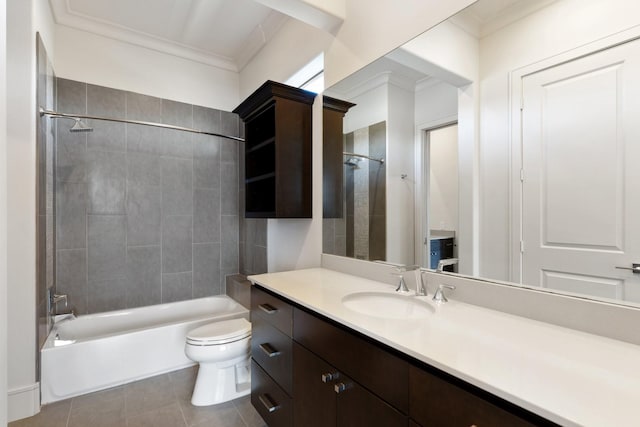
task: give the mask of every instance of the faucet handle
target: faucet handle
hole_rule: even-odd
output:
[[[440,284],[437,289],[432,299],[435,303],[440,304],[448,302],[448,300],[445,295],[443,290],[446,288],[452,290],[456,289],[456,287],[452,285]]]
[[[420,268],[420,266],[418,265],[395,265],[394,268],[395,271],[400,272],[404,272],[416,270]]]
[[[394,290],[397,292],[401,292],[405,293],[410,291],[409,290],[404,279],[404,277],[402,273],[398,274],[392,273],[393,275],[398,277],[399,280],[397,288]]]
[[[56,304],[61,301],[67,301],[67,295],[65,294],[56,294],[54,293],[50,295],[51,302],[52,306],[54,304]]]

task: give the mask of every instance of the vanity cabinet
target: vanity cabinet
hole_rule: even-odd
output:
[[[252,328],[251,351],[252,356],[251,373],[252,382],[251,399],[252,404],[270,427],[291,427],[293,410],[292,393],[292,314],[293,308],[283,300],[252,286],[251,293],[251,318]]]
[[[506,426],[515,427],[556,425],[531,413],[414,359],[333,321],[290,303],[266,290],[252,286],[252,403],[270,427],[289,426],[322,427],[331,426],[430,427]]]
[[[312,183],[311,178],[312,152],[311,142],[312,134],[312,105],[316,94],[272,81],[267,81],[236,108],[232,111],[238,114],[244,123],[245,129],[244,155],[245,159],[245,217],[250,218],[311,218]]]
[[[345,426],[367,426],[408,427],[408,417],[368,390],[360,384],[298,343],[294,342],[294,385],[295,395],[293,405],[293,418],[295,426],[318,427]]]

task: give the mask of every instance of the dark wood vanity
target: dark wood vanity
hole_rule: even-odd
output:
[[[347,327],[287,300],[255,284],[252,288],[251,305],[252,337],[252,404],[270,427],[291,426],[382,426],[387,427],[474,426],[550,426],[555,424],[489,393],[391,348]]]

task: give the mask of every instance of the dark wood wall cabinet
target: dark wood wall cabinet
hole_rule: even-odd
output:
[[[326,96],[323,96],[323,218],[343,218],[344,160],[343,154],[344,150],[343,118],[351,107],[355,106],[355,104]]]
[[[236,108],[232,111],[238,114],[245,124],[245,217],[250,218],[312,218],[312,105],[316,94],[272,81],[267,81]]]
[[[287,301],[257,286],[252,287],[252,403],[269,427],[294,427],[357,426],[404,427],[533,426],[555,426],[551,422],[412,358],[387,347],[361,334]]]

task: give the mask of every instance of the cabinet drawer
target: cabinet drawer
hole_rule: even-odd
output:
[[[550,424],[541,419],[541,423],[530,422],[463,389],[415,366],[410,366],[410,417],[421,425],[431,427],[465,427],[473,425],[480,426],[499,426],[520,427]]]
[[[290,337],[292,336],[292,309],[291,305],[276,297],[252,285],[251,298],[251,313],[252,323],[255,317],[260,317]]]
[[[291,394],[292,382],[292,343],[291,338],[287,336],[270,324],[265,321],[261,316],[257,316],[253,319],[252,326],[251,350],[253,359],[263,368],[265,372],[275,380],[285,391]]]
[[[251,397],[251,402],[266,423],[270,427],[292,427],[292,403],[289,397],[260,367],[256,362],[252,360],[251,371],[252,390]]]
[[[294,309],[294,339],[305,347],[318,355],[347,375],[404,413],[408,413],[409,406],[408,393],[408,363],[374,344],[366,340],[299,309]]]

